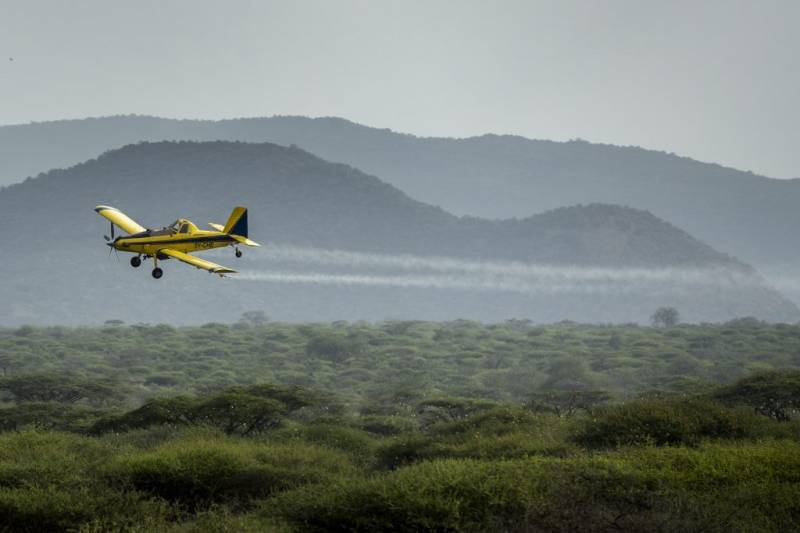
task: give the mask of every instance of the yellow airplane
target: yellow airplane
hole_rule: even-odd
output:
[[[116,250],[138,254],[130,259],[131,266],[139,267],[143,259],[153,258],[152,276],[159,280],[163,275],[163,271],[158,265],[158,261],[173,258],[221,276],[237,271],[188,254],[188,252],[200,251],[234,245],[236,258],[243,256],[237,245],[261,246],[248,238],[247,208],[235,207],[225,225],[210,223],[214,231],[201,230],[189,220],[179,219],[172,224],[159,230],[154,230],[145,228],[114,207],[99,205],[94,210],[111,222],[111,236],[104,236],[108,246]],[[115,238],[114,225],[130,235]]]

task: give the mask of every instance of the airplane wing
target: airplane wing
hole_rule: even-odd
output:
[[[216,274],[235,273],[236,271],[231,269],[186,253],[170,249],[162,249],[157,253],[169,256],[196,267]]]
[[[106,218],[129,234],[133,234],[146,231],[147,230],[129,217],[114,207],[99,205],[95,207],[95,211],[102,216]]]

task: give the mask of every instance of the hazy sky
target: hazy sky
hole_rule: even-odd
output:
[[[365,124],[421,135],[466,136],[491,132],[559,140],[579,137],[592,141],[659,149],[777,177],[800,177],[800,0],[650,1],[284,1],[70,1],[0,0],[0,124],[131,113],[181,118],[222,118],[282,114],[340,116]]]

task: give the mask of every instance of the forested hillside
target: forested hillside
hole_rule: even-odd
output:
[[[0,225],[16,229],[7,236],[6,245],[16,253],[6,257],[6,275],[0,283],[9,298],[0,315],[0,323],[48,322],[71,323],[77,308],[84,322],[120,318],[131,321],[167,320],[188,323],[258,308],[283,319],[473,318],[496,321],[514,317],[551,321],[567,318],[588,321],[645,321],[657,306],[674,305],[690,320],[722,320],[749,315],[780,321],[797,320],[798,309],[766,286],[752,269],[644,211],[605,205],[574,206],[526,218],[497,221],[451,215],[441,209],[413,200],[393,187],[348,165],[329,163],[303,150],[268,144],[167,142],[129,146],[65,170],[57,170],[0,191]],[[108,254],[101,237],[109,228],[92,210],[99,203],[117,206],[147,227],[162,227],[183,216],[203,225],[208,221],[223,222],[234,205],[246,204],[250,209],[251,237],[268,245],[232,265],[250,273],[238,282],[219,280],[170,261],[168,277],[156,286],[143,269],[134,271]],[[319,261],[330,250],[361,254],[344,261]],[[212,255],[222,264],[235,262],[231,254]],[[307,255],[284,253],[287,246],[300,247]]]
[[[232,324],[215,323],[178,328],[165,324],[128,326],[113,320],[101,328],[27,327],[0,329],[0,374],[8,377],[37,374],[63,377],[43,386],[65,390],[89,383],[107,383],[122,405],[135,406],[144,399],[180,393],[194,394],[227,386],[270,382],[285,386],[299,385],[335,395],[353,408],[383,400],[391,407],[393,397],[419,400],[425,397],[460,396],[516,402],[526,401],[532,393],[572,390],[602,390],[618,401],[644,393],[701,391],[716,384],[731,382],[758,371],[800,367],[800,326],[770,325],[751,319],[740,319],[723,324],[661,328],[629,326],[594,326],[565,323],[541,326],[517,319],[492,325],[463,320],[451,322],[393,321],[374,324],[339,321],[331,324],[296,324],[272,322],[260,312],[249,312]]]
[[[0,127],[0,184],[18,181],[52,168],[67,167],[96,156],[109,149],[144,140],[235,140],[297,145],[328,160],[347,163],[388,182],[419,201],[441,206],[452,213],[495,218],[522,217],[567,205],[598,202],[625,205],[651,211],[720,250],[724,250],[756,266],[790,267],[800,258],[793,233],[800,224],[800,180],[782,181],[652,150],[593,144],[584,141],[554,142],[503,135],[488,135],[466,139],[424,138],[363,126],[338,118],[280,117],[215,121],[171,120],[137,116],[129,116]]]

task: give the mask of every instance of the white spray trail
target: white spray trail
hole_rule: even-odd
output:
[[[514,292],[527,294],[582,293],[623,293],[641,290],[655,291],[690,290],[699,286],[736,287],[761,284],[759,279],[747,273],[723,267],[650,269],[646,268],[627,268],[623,269],[529,264],[516,261],[478,261],[447,257],[378,254],[277,245],[267,245],[257,258],[260,262],[284,264],[282,268],[242,272],[233,278],[245,281],[255,281],[350,286],[372,286]],[[368,271],[356,273],[309,272],[287,270],[285,262],[303,266],[314,265]],[[392,270],[393,274],[384,274],[385,270]],[[368,270],[382,270],[378,274]]]
[[[579,288],[576,283],[528,282],[523,280],[507,279],[507,280],[465,276],[423,275],[419,274],[391,275],[332,274],[315,272],[304,273],[264,270],[255,272],[243,272],[234,279],[246,281],[259,281],[285,283],[304,283],[343,286],[377,286],[403,288],[452,289],[461,290],[513,292],[522,294],[575,292],[590,293],[602,293],[620,289],[606,284],[596,284]]]
[[[458,272],[545,278],[564,278],[585,280],[618,281],[629,282],[633,280],[663,281],[706,282],[721,275],[734,276],[743,279],[752,277],[744,273],[735,272],[729,268],[623,268],[584,267],[563,265],[556,266],[527,263],[516,261],[478,261],[449,257],[405,255],[392,255],[276,245],[269,245],[262,258],[274,261],[291,262],[332,266],[375,268],[390,268],[409,271],[428,271],[450,273]]]

